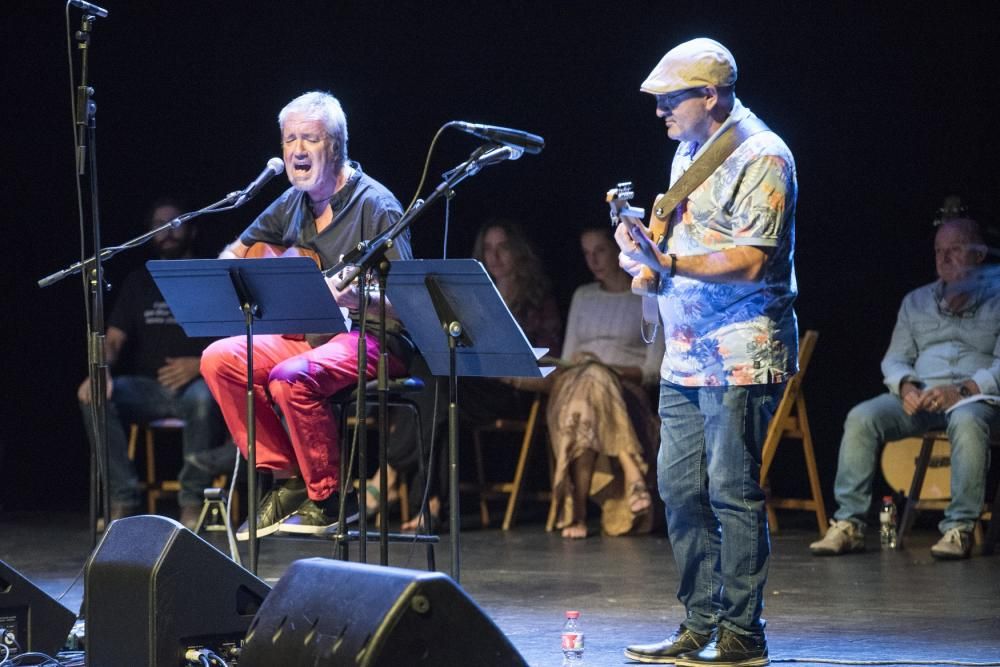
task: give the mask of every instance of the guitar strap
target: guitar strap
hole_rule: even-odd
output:
[[[752,116],[748,116],[725,130],[667,191],[655,200],[653,215],[665,224],[664,233],[654,240],[662,252],[666,243],[675,210],[697,187],[706,181],[727,158],[745,141],[753,135],[770,130],[761,120]],[[643,296],[643,319],[647,322],[653,324],[657,323],[659,314],[656,297]]]

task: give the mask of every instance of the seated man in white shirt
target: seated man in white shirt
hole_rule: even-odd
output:
[[[870,505],[878,451],[883,442],[924,434],[928,430],[946,430],[951,444],[951,500],[938,527],[944,535],[931,549],[933,557],[944,559],[968,558],[971,550],[971,533],[983,507],[989,455],[990,432],[1000,431],[1000,407],[987,401],[976,401],[948,410],[962,399],[979,394],[999,394],[1000,381],[1000,290],[981,268],[988,252],[980,225],[969,218],[956,218],[942,222],[935,237],[935,260],[939,280],[910,292],[903,300],[888,350],[881,365],[888,392],[854,407],[846,418],[834,490],[838,507],[825,537],[809,546],[814,555],[837,555],[865,550],[864,527]]]

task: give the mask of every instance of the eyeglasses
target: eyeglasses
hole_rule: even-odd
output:
[[[707,96],[704,87],[697,87],[673,92],[669,93],[656,95],[656,104],[658,109],[665,110],[671,110],[677,108],[681,103],[687,99]]]

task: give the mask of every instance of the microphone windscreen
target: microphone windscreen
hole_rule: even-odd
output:
[[[273,157],[267,162],[267,166],[276,176],[279,175],[285,171],[285,167],[284,163],[282,159],[278,157]]]

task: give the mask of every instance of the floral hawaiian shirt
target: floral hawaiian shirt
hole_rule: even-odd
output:
[[[667,242],[667,251],[682,257],[705,254],[746,245],[761,247],[769,252],[761,278],[751,283],[723,283],[663,276],[658,301],[666,342],[660,377],[665,381],[684,386],[716,386],[782,383],[797,371],[797,325],[793,305],[797,292],[793,261],[795,209],[797,186],[794,158],[779,136],[769,131],[748,137],[675,211]],[[703,147],[682,141],[672,162],[671,183],[675,182],[726,127],[752,115],[737,99],[732,115]]]

